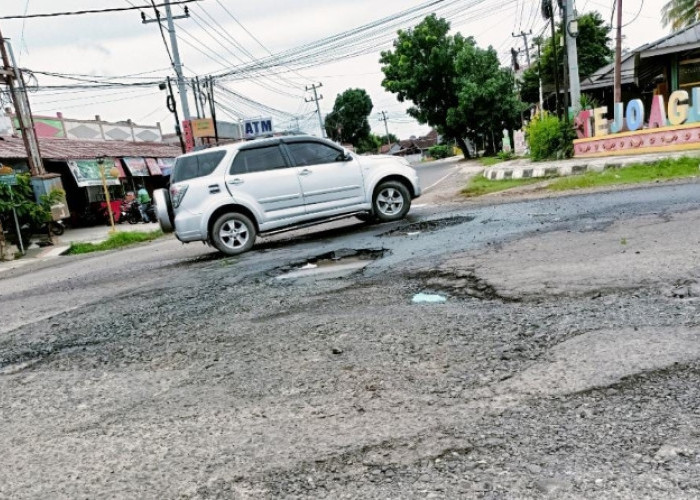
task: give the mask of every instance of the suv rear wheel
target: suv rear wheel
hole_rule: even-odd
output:
[[[250,219],[244,215],[236,212],[228,212],[220,216],[212,226],[211,241],[218,250],[227,255],[236,255],[244,252],[252,248],[256,237],[256,230],[254,225]]]
[[[411,200],[408,190],[401,182],[395,181],[387,181],[381,183],[375,190],[372,202],[373,210],[375,217],[382,222],[387,222],[399,220],[405,217],[410,208]]]

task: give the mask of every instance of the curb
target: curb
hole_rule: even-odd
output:
[[[587,158],[564,160],[552,162],[523,162],[523,160],[517,160],[485,168],[483,176],[490,180],[524,179],[559,176],[567,176],[581,174],[591,171],[598,172],[611,168],[621,168],[634,164],[649,164],[664,159],[675,159],[685,157],[700,157],[700,151],[694,151],[661,155],[653,154],[630,156],[621,156],[591,159]]]

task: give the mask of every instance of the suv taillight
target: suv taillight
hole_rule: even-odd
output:
[[[175,185],[171,185],[170,190],[171,202],[174,209],[178,208],[182,201],[186,193],[188,188],[188,184],[179,184]]]

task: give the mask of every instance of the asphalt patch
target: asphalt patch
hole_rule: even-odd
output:
[[[415,233],[428,233],[438,231],[446,228],[463,224],[473,221],[476,217],[472,216],[456,216],[453,217],[422,221],[403,224],[389,231],[380,234],[379,237],[394,236],[403,236],[412,235]]]

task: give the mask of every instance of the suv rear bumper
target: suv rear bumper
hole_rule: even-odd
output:
[[[181,208],[177,212],[175,219],[175,234],[178,240],[183,242],[202,241],[206,241],[208,236],[207,234],[202,234],[202,229],[203,214],[195,214],[187,210]]]

